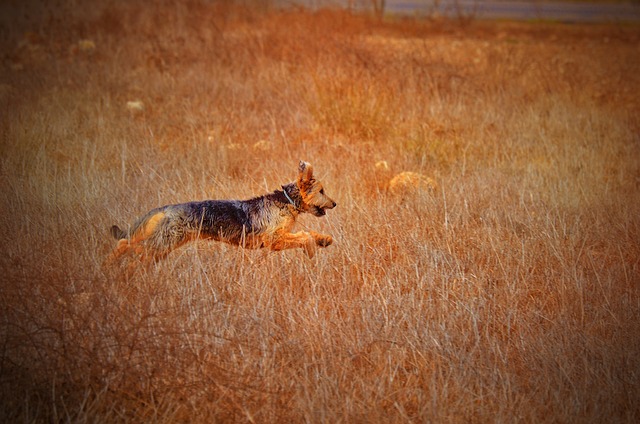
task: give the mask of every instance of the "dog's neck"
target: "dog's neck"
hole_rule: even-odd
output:
[[[296,210],[301,211],[301,207],[302,199],[299,189],[295,183],[291,183],[282,186],[284,196],[289,204],[291,204]]]

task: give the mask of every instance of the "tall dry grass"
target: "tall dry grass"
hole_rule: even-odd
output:
[[[338,12],[275,11],[265,2],[256,7],[219,2],[113,2],[107,9],[71,1],[56,8],[20,3],[6,5],[0,29],[3,57],[0,79],[1,162],[0,415],[1,421],[268,422],[637,422],[640,418],[640,119],[640,35],[636,27],[477,23],[462,27],[449,22],[375,21]],[[131,273],[101,266],[114,243],[107,230],[159,205],[204,198],[244,198],[275,189],[294,178],[298,159],[311,160],[338,207],[322,219],[303,216],[299,226],[331,233],[336,242],[309,261],[301,251],[279,252],[245,251],[217,243],[197,243],[172,253],[163,263]],[[437,188],[390,194],[384,185],[400,171],[418,172],[435,180]],[[144,110],[126,109],[132,101],[142,102]],[[390,169],[374,167],[384,159]]]

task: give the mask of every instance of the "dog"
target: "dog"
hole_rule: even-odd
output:
[[[326,247],[332,244],[333,240],[332,236],[311,231],[291,232],[299,214],[309,213],[317,217],[325,216],[327,209],[333,209],[337,203],[326,195],[322,184],[314,178],[312,165],[300,160],[297,180],[282,186],[280,190],[247,200],[209,200],[167,205],[152,210],[137,220],[127,232],[115,225],[111,227],[111,233],[118,241],[117,246],[108,259],[109,263],[132,251],[142,262],[150,258],[156,262],[167,256],[170,252],[187,243],[199,239],[214,240],[253,249],[266,248],[276,251],[287,249],[302,248],[309,258],[313,257],[318,247]]]

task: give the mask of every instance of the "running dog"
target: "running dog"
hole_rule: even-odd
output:
[[[115,225],[111,227],[111,233],[118,241],[117,246],[109,258],[110,262],[129,252],[134,252],[142,261],[150,258],[157,262],[172,251],[188,242],[198,239],[205,239],[221,241],[247,248],[266,248],[276,251],[301,247],[310,258],[314,256],[317,247],[326,247],[333,243],[332,236],[309,231],[291,232],[299,213],[310,213],[318,218],[326,215],[326,209],[333,209],[337,203],[326,195],[322,184],[314,178],[311,164],[301,161],[298,168],[298,177],[296,181],[282,186],[280,190],[247,200],[209,200],[162,206],[152,210],[135,222],[127,232]]]

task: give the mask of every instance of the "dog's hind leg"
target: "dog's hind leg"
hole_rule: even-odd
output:
[[[109,265],[113,263],[128,252],[131,248],[131,245],[128,239],[124,238],[119,240],[116,247],[112,252],[106,259],[105,264]]]

